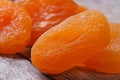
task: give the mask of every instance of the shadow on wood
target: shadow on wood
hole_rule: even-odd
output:
[[[74,68],[61,74],[55,75],[46,75],[51,78],[53,79],[51,80],[120,80],[120,74],[110,74],[100,73],[93,70],[91,70],[87,68]]]

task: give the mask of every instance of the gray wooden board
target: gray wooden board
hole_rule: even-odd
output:
[[[32,63],[18,55],[0,55],[0,80],[49,80],[42,74],[44,73],[42,73],[35,68],[32,66],[34,65],[30,64]]]
[[[86,68],[75,68],[58,75],[47,75],[46,73],[46,75],[37,70],[31,63],[29,60],[24,57],[19,55],[20,54],[15,54],[17,55],[0,55],[0,80],[120,80],[120,75],[118,74],[108,74],[100,73],[90,70]],[[74,0],[78,3],[91,9],[96,9],[101,11],[106,15],[110,22],[116,22],[120,23],[120,0]],[[29,52],[29,50],[24,52],[23,53]],[[27,55],[24,55],[28,57],[28,53]]]

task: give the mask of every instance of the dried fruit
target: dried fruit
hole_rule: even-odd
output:
[[[105,49],[101,52],[100,52],[86,62],[86,66],[90,68],[94,69],[101,72],[110,73],[120,73],[120,24],[112,24],[111,22],[110,26],[111,32],[111,41],[107,48]]]
[[[32,22],[30,17],[24,10],[19,7],[14,3],[9,0],[0,0],[0,53],[7,54],[12,54],[20,51],[23,50],[30,39],[31,29]]]
[[[79,6],[72,0],[15,0],[15,2],[21,6],[29,13],[32,18],[33,22],[32,31],[31,40],[29,44],[29,46],[32,46],[38,37],[42,34],[47,30],[52,27],[56,25],[68,17],[83,11],[87,9],[86,8]]]
[[[105,17],[101,12],[92,10],[89,10],[84,12],[73,16],[67,19],[56,26],[50,29],[43,34],[36,42],[33,46],[31,53],[32,58],[32,62],[37,68],[43,72],[51,74],[55,74],[63,72],[76,66],[78,66],[83,63],[88,59],[94,55],[99,52],[107,46],[110,40],[110,32],[109,28],[108,23]]]

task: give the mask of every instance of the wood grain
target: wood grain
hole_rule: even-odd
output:
[[[48,80],[48,79],[47,77],[42,74],[44,73],[42,73],[35,68],[34,67],[31,63],[32,62],[30,62],[22,57],[18,54],[14,55],[0,55],[0,80]]]
[[[53,80],[120,80],[120,74],[110,74],[100,73],[93,70],[91,70],[87,68],[74,68],[70,70],[58,75],[47,75]]]

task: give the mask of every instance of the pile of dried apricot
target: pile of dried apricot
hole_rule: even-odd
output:
[[[42,34],[47,30],[52,27],[56,25],[68,17],[83,11],[87,9],[81,6],[79,6],[72,0],[15,0],[15,2],[27,11],[31,17],[33,22],[32,27],[31,40],[28,45],[28,46],[32,46],[38,37]]]
[[[74,67],[85,66],[92,69],[102,72],[109,73],[120,73],[120,24],[117,24],[109,23],[103,13],[99,12],[100,11],[86,9],[85,7],[80,6],[77,4],[72,0],[14,0],[14,2],[9,0],[0,0],[0,53],[3,54],[14,54],[23,50],[28,46],[32,46],[31,53],[31,59],[34,66],[44,73],[55,74],[61,73]]]

